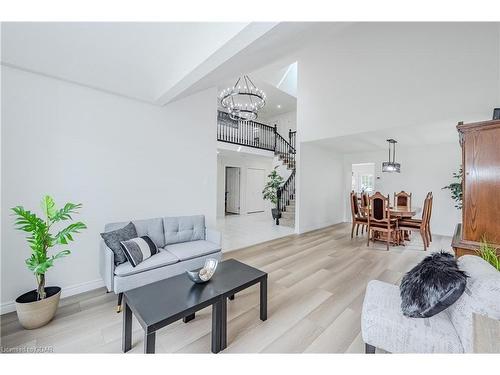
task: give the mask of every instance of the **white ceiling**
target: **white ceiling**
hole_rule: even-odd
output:
[[[2,23],[2,63],[96,88],[149,102],[153,102],[206,60],[246,27],[248,23],[77,23],[38,23]]]
[[[370,152],[384,150],[388,150],[388,144],[386,140],[392,138],[398,141],[396,149],[403,147],[413,147],[437,144],[454,143],[458,143],[458,136],[456,128],[456,124],[444,123],[439,124],[438,123],[417,127],[413,126],[379,130],[371,132],[367,132],[353,135],[337,137],[319,140],[312,142],[341,154],[352,153]]]
[[[285,57],[292,52],[302,48],[345,27],[347,23],[315,22],[190,23],[173,22],[153,23],[78,23],[32,22],[28,23],[2,23],[1,37],[2,41],[2,64],[53,77],[94,88],[156,104],[161,105],[207,88],[217,86],[229,78],[254,71]],[[291,76],[279,88],[293,95],[288,86],[294,87],[288,80]]]

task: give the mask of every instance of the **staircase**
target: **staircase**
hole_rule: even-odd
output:
[[[295,227],[295,181],[296,161],[295,157],[296,153],[296,131],[289,131],[288,140],[278,133],[277,126],[272,126],[252,121],[239,121],[231,119],[227,113],[219,111],[217,125],[217,140],[223,142],[231,143],[271,151],[273,151],[276,156],[291,173],[287,179],[277,191],[278,202],[277,207],[281,213],[281,218],[276,219],[276,224]]]

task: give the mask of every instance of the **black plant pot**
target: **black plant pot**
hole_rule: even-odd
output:
[[[272,215],[273,219],[277,219],[281,218],[281,214],[277,208],[272,208]]]

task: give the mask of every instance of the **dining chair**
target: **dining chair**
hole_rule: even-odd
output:
[[[423,241],[424,247],[424,251],[426,251],[432,240],[430,233],[430,225],[429,223],[431,215],[432,207],[432,192],[429,192],[425,198],[424,203],[422,215],[422,219],[415,219],[409,218],[400,220],[398,224],[401,230],[406,230],[410,231],[419,230]]]
[[[394,205],[395,207],[399,206],[403,206],[408,208],[409,210],[411,207],[411,199],[412,193],[407,193],[404,191],[402,191],[398,193],[394,193]]]
[[[352,223],[351,238],[353,238],[354,232],[355,227],[356,229],[356,237],[358,234],[360,224],[362,229],[362,235],[364,231],[364,228],[367,224],[368,221],[361,209],[360,209],[357,195],[353,190],[350,194],[350,201],[352,217]]]
[[[366,192],[362,192],[361,195],[362,208],[367,209],[369,205],[369,194]]]
[[[386,233],[386,238],[387,250],[389,250],[389,244],[392,240],[393,243],[399,243],[399,237],[398,220],[395,218],[391,218],[389,203],[389,196],[386,197],[379,192],[377,192],[370,197],[369,198],[369,206],[367,218],[368,234],[367,246],[369,246],[370,240],[371,239],[375,240],[375,232],[381,232]]]

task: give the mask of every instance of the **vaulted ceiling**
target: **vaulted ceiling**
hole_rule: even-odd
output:
[[[209,87],[219,86],[223,82],[237,75],[254,71],[312,42],[326,29],[335,29],[339,25],[332,23],[286,23],[266,22],[242,23],[175,23],[171,22],[157,23],[83,23],[32,22],[28,23],[2,23],[1,37],[2,41],[1,61],[3,65],[14,67],[151,103],[161,105]],[[278,78],[284,77],[280,90],[288,92],[290,84],[284,71]]]
[[[156,102],[184,78],[198,68],[210,58],[215,59],[217,64],[224,60],[221,52],[234,53],[275,24],[261,24],[257,27],[244,23],[2,23],[2,63],[35,72],[148,102]]]

